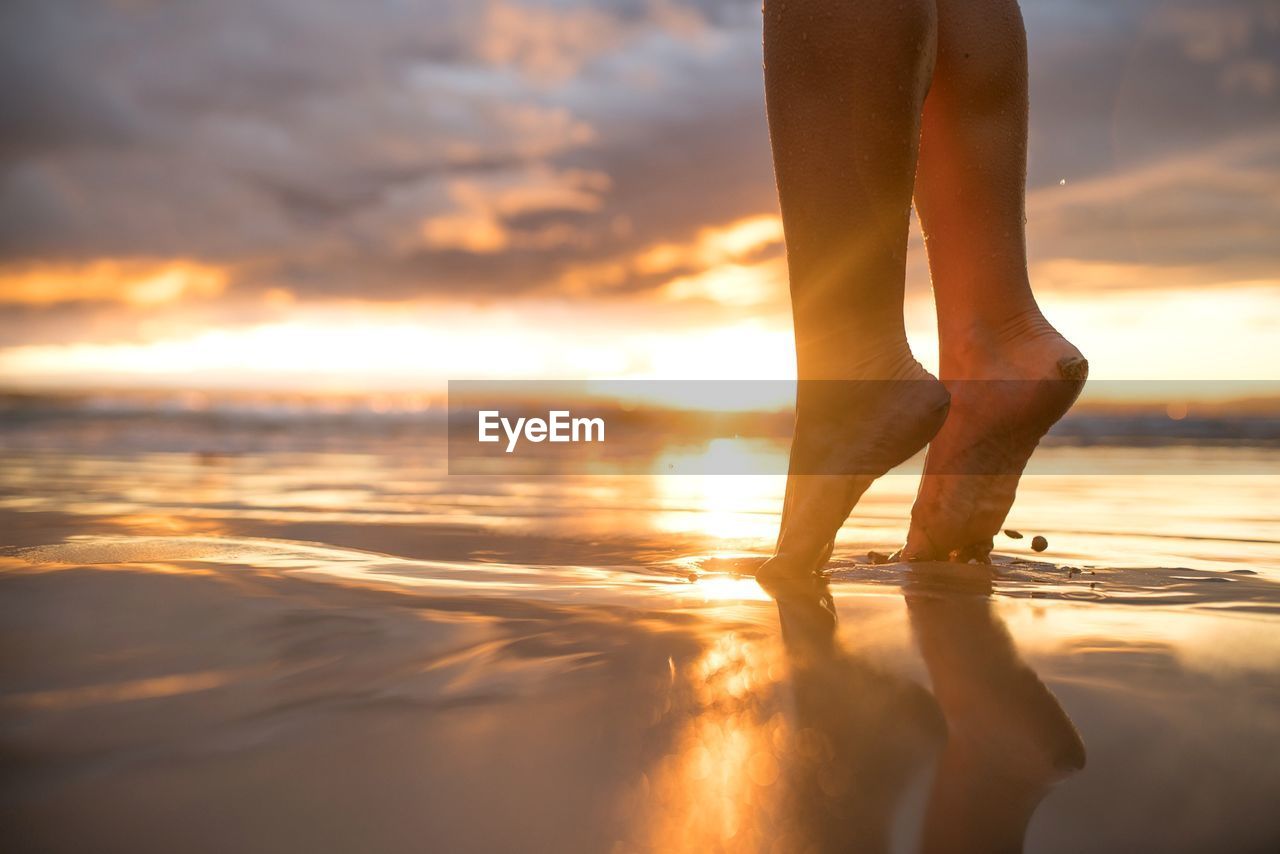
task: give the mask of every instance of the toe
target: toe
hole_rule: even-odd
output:
[[[953,551],[949,556],[951,561],[963,563],[976,562],[982,564],[991,564],[990,553],[993,547],[993,541],[989,540],[975,542]]]
[[[939,548],[928,534],[924,526],[920,524],[913,523],[910,527],[906,544],[895,554],[894,559],[907,562],[937,560],[942,553]]]

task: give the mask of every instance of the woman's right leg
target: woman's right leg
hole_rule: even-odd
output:
[[[917,452],[940,429],[948,404],[944,388],[915,362],[906,340],[902,310],[908,230],[923,105],[935,54],[935,0],[764,0],[764,50],[766,103],[787,249],[798,367],[797,423],[777,553],[761,572],[778,576],[817,571],[830,554],[834,538],[855,503],[876,476]]]

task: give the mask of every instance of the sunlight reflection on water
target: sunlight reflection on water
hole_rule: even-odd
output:
[[[25,830],[72,850],[104,837],[133,841],[132,850],[182,850],[217,791],[223,848],[317,849],[339,838],[373,850],[407,850],[427,839],[443,850],[785,851],[912,850],[935,834],[1026,832],[1033,851],[1119,850],[1137,839],[1158,850],[1257,846],[1277,834],[1267,799],[1280,783],[1269,759],[1280,739],[1276,479],[1243,475],[1040,475],[1027,478],[1009,526],[1050,538],[1050,552],[1033,556],[1024,540],[1000,540],[997,568],[869,566],[867,549],[891,550],[904,533],[916,479],[898,474],[877,482],[841,535],[830,590],[764,590],[750,575],[773,544],[782,477],[449,477],[428,450],[404,447],[400,453],[0,453],[0,511],[11,548],[0,555],[0,617],[16,648],[41,653],[7,658],[0,696],[0,733],[43,773],[16,787]],[[988,837],[975,847],[1012,847],[1010,837]],[[987,805],[975,827],[961,820]]]

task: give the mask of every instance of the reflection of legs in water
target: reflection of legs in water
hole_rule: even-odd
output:
[[[937,769],[923,835],[924,851],[1018,852],[1033,812],[1054,783],[1084,766],[1084,746],[1065,712],[1033,671],[1020,659],[1010,635],[991,606],[989,580],[942,567],[931,570],[922,565],[915,569],[906,597],[913,629],[949,729],[948,739]]]
[[[936,68],[924,111],[916,200],[922,221],[937,304],[942,376],[952,394],[952,407],[945,426],[931,445],[905,553],[918,559],[985,558],[1013,502],[1018,479],[1038,441],[1076,399],[1087,373],[1087,361],[1043,317],[1029,285],[1024,234],[1024,200],[1028,106],[1026,41],[1017,0],[936,0],[938,15]]]
[[[801,392],[797,396],[796,444],[843,445],[848,464],[829,475],[790,476],[776,555],[761,571],[766,576],[800,575],[817,571],[829,556],[834,537],[859,497],[879,474],[917,452],[941,426],[947,407],[947,392],[914,360],[906,340],[902,310],[908,225],[923,103],[933,60],[935,33],[934,0],[868,0],[847,3],[828,0],[764,0],[764,38],[766,99],[780,203],[785,227]],[[867,380],[888,398],[868,407],[855,390],[851,399],[803,393],[804,382],[823,380]]]
[[[787,771],[787,798],[783,812],[796,826],[777,829],[786,836],[788,850],[885,852],[896,806],[909,783],[942,741],[943,723],[927,691],[914,682],[880,671],[839,647],[834,606],[824,581],[812,576],[767,584],[766,588],[776,601],[794,689],[796,718]]]

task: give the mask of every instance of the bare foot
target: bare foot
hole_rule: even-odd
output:
[[[763,579],[811,575],[821,569],[833,551],[835,537],[860,497],[874,480],[914,455],[935,436],[946,418],[949,398],[945,387],[907,354],[890,370],[868,372],[881,379],[800,381],[797,393],[797,413],[780,531],[775,555],[759,569],[756,576]]]
[[[943,365],[943,378],[953,400],[947,421],[929,447],[924,474],[913,510],[907,544],[899,554],[909,560],[989,560],[994,536],[1000,529],[1014,501],[1019,478],[1041,438],[1062,417],[1078,397],[1088,374],[1088,363],[1081,353],[1037,313],[970,345]]]

